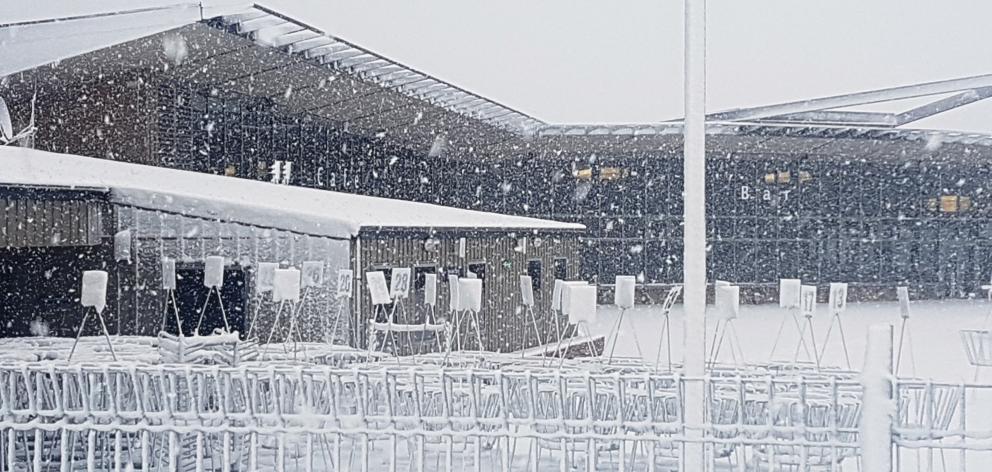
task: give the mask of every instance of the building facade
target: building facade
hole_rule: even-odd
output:
[[[255,15],[212,19],[9,76],[0,89],[21,122],[37,94],[38,126],[36,148],[256,180],[279,180],[294,185],[585,224],[579,277],[606,285],[618,274],[637,274],[645,284],[677,284],[682,278],[682,222],[681,142],[676,128],[618,135],[575,133],[566,128],[513,129],[494,117],[520,114],[474,95],[468,98],[486,113],[461,113],[428,89],[455,95],[468,93],[335,38],[306,35],[306,25],[262,9]],[[909,285],[918,297],[958,297],[976,293],[992,272],[988,255],[991,204],[986,189],[992,175],[992,148],[984,143],[953,142],[933,144],[917,135],[868,129],[802,126],[736,126],[711,129],[707,169],[708,277],[752,286],[757,300],[769,299],[777,279],[797,277],[818,285],[841,280],[852,284],[852,293],[892,295],[895,285]],[[271,23],[307,39],[292,43],[262,38],[256,26]],[[190,45],[189,57],[174,63],[161,46],[176,37]],[[407,82],[392,77],[416,77]]]

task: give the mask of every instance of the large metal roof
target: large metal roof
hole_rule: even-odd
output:
[[[259,44],[282,50],[289,54],[394,91],[411,98],[525,135],[546,123],[517,110],[390,59],[260,5],[256,5],[251,12],[223,17],[223,21],[239,34]]]
[[[523,154],[603,152],[680,151],[682,120],[631,124],[551,124],[371,51],[266,7],[229,0],[142,0],[146,7],[65,17],[26,18],[18,24],[0,22],[0,53],[21,71],[0,87],[15,88],[46,84],[58,91],[68,83],[91,81],[115,72],[141,69],[213,89],[266,98],[288,111],[326,118],[346,130],[370,136],[386,136],[411,149],[426,153],[440,142],[459,158],[515,158]],[[846,155],[933,155],[936,149],[992,159],[992,135],[905,128],[908,123],[992,97],[992,75],[985,75],[720,112],[710,115],[707,130],[711,151],[819,153],[837,152]],[[915,97],[933,97],[931,102],[897,113],[851,111],[852,107]],[[166,57],[162,43],[177,36],[185,42],[187,54],[178,64]],[[17,63],[20,45],[53,53]],[[56,40],[45,45],[37,38],[52,35]],[[36,66],[57,59],[57,65]]]
[[[144,70],[165,78],[194,83],[197,87],[264,98],[290,113],[310,115],[330,120],[338,128],[369,137],[381,137],[425,154],[435,145],[462,150],[481,149],[529,134],[544,123],[516,110],[389,59],[266,8],[255,5],[208,10],[226,13],[201,20],[197,2],[171,3],[176,0],[163,0],[160,8],[105,12],[78,18],[44,18],[16,24],[0,24],[0,38],[11,37],[12,41],[0,44],[0,55],[19,56],[20,38],[35,38],[31,31],[57,36],[61,27],[67,36],[95,37],[80,48],[67,46],[71,41],[53,43],[52,53],[6,71],[10,75],[0,86],[8,94],[30,96],[35,87],[61,92],[67,84],[92,82],[122,72]],[[183,55],[178,63],[162,46],[169,41],[182,43]],[[163,21],[164,14],[178,12]],[[42,47],[33,39],[29,45]],[[152,15],[147,22],[137,21]]]

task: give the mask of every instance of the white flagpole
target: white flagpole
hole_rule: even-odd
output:
[[[684,304],[686,317],[684,335],[684,371],[688,379],[685,386],[686,398],[685,422],[689,441],[685,444],[684,465],[682,470],[705,471],[705,449],[701,441],[703,434],[701,428],[704,422],[704,385],[701,378],[705,373],[706,234],[705,191],[705,0],[684,0],[684,37],[685,41],[684,60],[684,173]]]

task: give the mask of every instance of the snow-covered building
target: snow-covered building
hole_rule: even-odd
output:
[[[467,270],[484,279],[484,306],[481,319],[483,341],[490,351],[523,349],[524,314],[520,311],[519,274],[537,275],[536,283],[550,288],[557,267],[577,271],[580,225],[335,192],[13,147],[0,148],[0,268],[0,307],[10,324],[0,327],[0,334],[27,335],[31,321],[44,321],[54,333],[70,334],[83,315],[77,299],[82,270],[103,269],[111,275],[108,315],[113,329],[124,334],[154,335],[164,325],[175,330],[168,294],[163,285],[162,260],[175,260],[178,279],[175,293],[185,331],[192,331],[210,292],[204,285],[204,260],[212,255],[225,258],[224,284],[219,291],[232,326],[245,334],[256,318],[255,332],[269,333],[278,305],[259,283],[259,264],[272,262],[282,267],[320,267],[318,279],[303,295],[299,310],[308,340],[327,338],[340,304],[347,304],[336,338],[356,346],[364,345],[368,321],[373,316],[363,272],[413,267],[414,287],[403,323],[423,323],[423,274],[438,274],[438,316],[448,312],[447,274],[465,275]],[[337,272],[349,268],[355,273],[352,298],[338,298]],[[222,325],[220,307],[215,300],[208,305],[202,332]],[[553,331],[553,320],[544,316],[542,330]],[[550,306],[550,296],[539,296],[538,304]]]
[[[33,142],[36,148],[258,180],[282,180],[294,185],[580,223],[587,227],[579,272],[567,275],[609,284],[617,274],[638,274],[648,285],[682,281],[682,140],[680,121],[623,125],[554,125],[371,51],[269,8],[236,2],[149,0],[151,7],[101,11],[99,5],[73,6],[76,10],[39,17],[26,12],[0,27],[0,95],[8,100],[17,128],[27,125],[34,100],[38,130]],[[748,294],[773,293],[778,278],[798,278],[821,286],[833,281],[851,282],[852,294],[894,294],[894,285],[912,285],[915,296],[957,296],[978,291],[992,269],[992,195],[987,191],[992,159],[992,136],[905,128],[916,120],[990,96],[992,76],[979,77],[715,114],[709,117],[707,147],[709,277],[749,285]],[[932,96],[937,101],[900,113],[849,111],[861,103]]]

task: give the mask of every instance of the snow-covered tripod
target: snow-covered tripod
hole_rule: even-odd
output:
[[[627,311],[635,306],[636,277],[632,276],[617,276],[615,280],[614,300],[614,304],[620,311],[614,326],[610,331],[612,338],[609,360],[612,361],[615,349],[623,323],[624,318]],[[631,330],[639,359],[643,359],[644,355],[639,340],[636,329]],[[610,337],[609,335],[606,340],[609,341]]]
[[[280,320],[284,309],[288,307],[289,326],[284,346],[284,353],[288,348],[288,343],[293,342],[293,355],[295,360],[297,354],[296,343],[300,337],[297,331],[297,317],[298,313],[297,306],[301,299],[301,275],[299,270],[295,268],[276,269],[274,274],[273,295],[273,301],[279,303],[262,356],[264,358],[276,332],[280,327]]]
[[[799,350],[804,350],[807,356],[810,361],[815,361],[817,355],[815,350],[811,351],[805,340],[804,330],[799,319],[800,294],[802,285],[800,279],[780,279],[779,305],[785,310],[776,335],[769,358],[769,362],[774,362],[778,346],[785,328],[790,318],[794,325],[799,336]],[[798,362],[798,354],[793,358],[793,362]]]
[[[387,340],[392,340],[394,348],[398,344],[393,333],[393,311],[386,308],[394,302],[385,278],[385,273],[381,271],[365,272],[366,282],[371,298],[373,310],[372,316],[368,321],[367,346],[367,358],[371,360],[373,352],[379,350],[376,334],[382,330],[383,333],[382,349],[386,344]],[[385,322],[379,322],[378,319],[385,319]]]
[[[331,344],[335,343],[340,321],[348,312],[353,292],[353,272],[349,269],[343,269],[338,271],[337,276],[337,287],[335,295],[336,307],[334,318],[330,331],[324,333],[324,337],[325,341]]]
[[[422,335],[431,333],[434,338],[437,352],[442,352],[448,344],[447,340],[442,344],[442,333],[447,333],[451,328],[445,323],[438,323],[436,315],[437,293],[437,275],[433,273],[428,273],[424,275],[424,288],[423,307],[424,319]],[[417,354],[421,354],[425,343],[422,340],[418,345]]]
[[[655,370],[659,369],[661,354],[663,350],[666,352],[668,367],[668,371],[672,372],[672,351],[670,317],[672,308],[683,290],[683,285],[674,285],[668,292],[662,306],[662,330],[659,336],[658,348],[656,353]]]
[[[255,306],[251,321],[247,332],[246,339],[251,339],[256,330],[256,324],[263,307],[267,293],[272,293],[274,289],[274,284],[275,272],[278,268],[278,263],[268,262],[259,262],[257,266],[255,282]]]
[[[84,330],[89,317],[90,312],[87,308],[92,307],[96,313],[111,354],[114,361],[118,360],[102,313],[106,306],[106,295],[108,275],[105,271],[92,270],[83,272],[81,304],[84,308],[84,316],[81,322],[74,342],[68,357],[67,362],[71,362],[74,353]]]
[[[900,308],[900,314],[901,320],[895,368],[894,372],[897,377],[900,374],[901,364],[904,348],[908,349],[910,364],[910,376],[916,376],[916,366],[914,350],[912,343],[911,331],[908,326],[910,318],[910,303],[908,287],[897,287],[897,296]]]
[[[714,288],[714,303],[716,322],[707,363],[711,366],[717,364],[725,339],[727,341],[733,363],[738,366],[742,365],[745,359],[734,323],[739,314],[740,296],[740,288],[728,282],[717,281]]]
[[[221,310],[225,332],[231,332],[230,325],[228,320],[220,291],[223,286],[224,260],[222,256],[210,256],[205,259],[204,284],[208,289],[207,297],[200,312],[194,335],[200,335],[201,326],[205,317],[206,311],[212,296],[216,295],[217,302]]]
[[[165,332],[169,315],[170,307],[175,318],[178,337],[183,337],[182,322],[175,296],[176,284],[176,275],[175,260],[168,258],[162,258],[162,287],[165,292],[165,297],[162,315],[160,331]]]
[[[567,283],[562,287],[561,296],[561,304],[562,310],[568,317],[568,325],[575,326],[574,335],[580,337],[583,326],[586,332],[586,344],[591,355],[595,355],[595,347],[587,324],[595,322],[597,317],[597,286],[582,283]],[[567,343],[562,353],[560,346],[555,351],[560,352],[559,369],[567,358],[571,343]]]
[[[524,308],[525,324],[530,321],[537,342],[537,346],[543,346],[544,342],[541,335],[534,308],[533,279],[529,276],[523,274],[520,278],[521,302]],[[530,331],[528,327],[524,325],[524,332],[523,345],[521,351],[521,357],[524,356],[527,350]]]
[[[467,335],[470,329],[474,331],[477,347],[479,351],[484,351],[484,346],[481,334],[481,327],[479,315],[482,305],[481,301],[483,288],[483,283],[482,279],[474,278],[459,278],[458,285],[459,302],[458,307],[457,325],[455,326],[456,336],[460,337],[461,332],[461,326],[467,322],[468,326],[465,331]]]
[[[812,321],[816,306],[817,292],[816,286],[810,285],[802,285],[800,292],[800,311],[805,321],[800,330],[800,340],[796,347],[795,353],[793,359],[793,364],[798,362],[801,349],[805,341],[806,334],[808,330],[811,345],[813,351],[816,368],[819,369],[821,364],[820,361],[822,356],[818,354],[814,328]]]
[[[828,346],[828,342],[835,323],[837,326],[846,363],[848,369],[852,368],[849,351],[846,340],[846,336],[843,329],[842,319],[841,314],[846,311],[847,291],[847,283],[831,283],[828,304],[832,316],[830,324],[824,338],[823,345],[819,358],[823,358]]]

